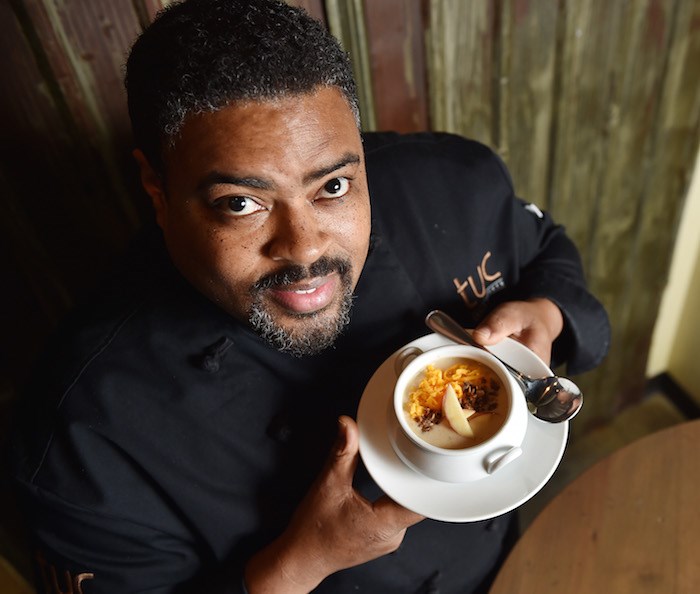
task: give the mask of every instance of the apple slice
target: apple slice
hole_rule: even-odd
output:
[[[446,418],[454,431],[460,435],[466,437],[474,437],[474,433],[468,421],[465,417],[463,409],[462,409],[457,396],[451,384],[448,384],[444,395],[442,404],[443,412]]]

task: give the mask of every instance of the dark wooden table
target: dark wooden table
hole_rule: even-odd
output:
[[[700,593],[700,420],[680,424],[645,437],[613,453],[582,474],[550,502],[525,532],[502,567],[492,587],[491,594],[578,594],[644,594]]]

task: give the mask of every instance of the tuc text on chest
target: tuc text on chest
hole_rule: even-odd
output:
[[[484,255],[481,261],[477,266],[475,271],[467,276],[466,280],[462,280],[456,277],[452,279],[458,293],[470,310],[483,302],[492,294],[504,288],[505,283],[500,270],[489,270],[489,260],[492,254],[488,250]]]

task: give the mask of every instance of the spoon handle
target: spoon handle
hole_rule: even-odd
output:
[[[470,345],[481,349],[489,353],[501,362],[522,384],[526,385],[532,381],[529,377],[511,366],[507,363],[492,353],[489,349],[475,341],[471,335],[452,318],[439,310],[433,310],[427,314],[425,321],[426,325],[434,331],[447,337],[457,343]]]

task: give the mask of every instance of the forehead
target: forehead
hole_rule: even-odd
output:
[[[192,115],[187,117],[173,146],[164,152],[166,173],[176,173],[184,167],[210,169],[235,167],[281,170],[328,155],[355,152],[362,158],[362,143],[353,112],[343,94],[335,87],[323,87],[309,93],[290,95],[268,100],[240,101],[216,111]]]

